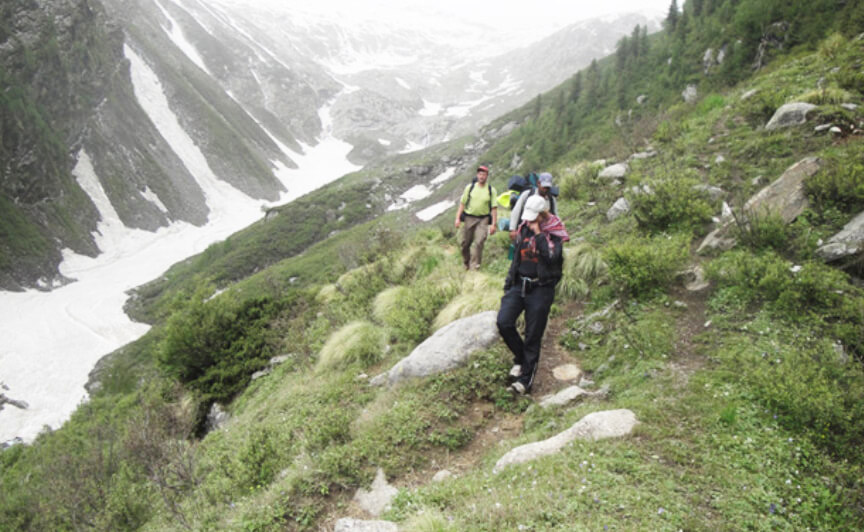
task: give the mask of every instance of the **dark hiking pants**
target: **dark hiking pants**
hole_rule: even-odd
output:
[[[523,297],[523,288],[521,282],[511,287],[502,298],[501,305],[497,318],[497,326],[504,341],[514,355],[514,364],[522,365],[522,376],[518,379],[529,391],[533,383],[539,360],[541,343],[551,306],[553,302],[555,290],[555,286],[537,286],[527,291]],[[523,340],[516,328],[516,320],[523,311],[525,312],[525,334]]]

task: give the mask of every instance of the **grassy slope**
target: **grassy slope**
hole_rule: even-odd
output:
[[[862,147],[858,136],[837,139],[812,133],[811,125],[770,133],[759,129],[779,103],[809,93],[823,75],[830,82],[860,58],[862,42],[844,41],[834,53],[803,51],[773,63],[768,71],[729,90],[706,94],[695,106],[674,105],[660,118],[645,116],[621,127],[602,126],[593,140],[614,133],[630,137],[589,154],[579,146],[560,155],[550,169],[563,180],[561,212],[573,234],[585,241],[571,246],[567,274],[552,320],[563,350],[611,392],[610,397],[548,412],[502,392],[508,357],[501,344],[478,354],[466,368],[390,390],[369,388],[358,374],[385,371],[443,322],[480,310],[497,308],[496,289],[507,266],[505,236],[492,238],[482,274],[462,274],[445,215],[433,231],[403,235],[404,218],[393,215],[344,231],[243,280],[207,304],[213,310],[269,293],[295,302],[270,320],[267,345],[292,357],[266,377],[255,381],[229,405],[233,418],[227,428],[199,440],[185,440],[196,417],[193,396],[151,370],[165,327],[127,348],[150,383],[142,386],[114,370],[99,394],[59,432],[2,454],[2,492],[13,494],[2,507],[1,522],[12,528],[203,529],[264,530],[321,527],[350,512],[352,492],[368,483],[379,466],[402,490],[388,516],[411,530],[548,530],[854,529],[864,524],[861,447],[864,430],[864,383],[855,336],[860,336],[864,297],[845,275],[812,259],[816,241],[831,234],[863,206],[860,202],[817,201],[803,218],[785,230],[766,221],[750,246],[712,257],[697,257],[689,251],[705,231],[704,204],[715,214],[718,207],[684,187],[672,188],[669,201],[658,205],[631,195],[643,223],[630,216],[607,223],[604,210],[632,185],[689,179],[722,187],[731,201],[755,193],[754,176],[772,179],[803,156],[818,155],[830,162],[819,183],[860,179]],[[490,467],[510,448],[556,434],[591,411],[630,407],[642,422],[633,437],[615,441],[576,443],[558,455],[493,474]],[[638,163],[622,187],[602,185],[588,161],[601,157],[622,158],[647,139],[661,156]],[[336,334],[360,320],[367,331],[334,351],[352,353],[352,360],[321,367],[318,356]],[[702,262],[714,283],[698,295],[685,292],[673,273],[689,262]],[[568,300],[582,296],[588,312],[619,300],[599,333],[591,333]],[[489,152],[489,160],[510,160],[518,132]],[[428,482],[433,472],[451,464],[460,477],[438,484]],[[384,245],[367,250],[369,234],[378,234]],[[846,112],[830,104],[819,111],[835,117]],[[851,361],[841,356],[833,342],[844,340]],[[515,419],[520,431],[492,431]],[[793,263],[804,267],[798,276],[790,272]],[[658,230],[657,219],[676,231]],[[740,96],[755,87],[756,99]],[[297,274],[310,282],[290,283]]]

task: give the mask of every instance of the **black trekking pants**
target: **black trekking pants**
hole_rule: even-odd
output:
[[[502,298],[501,305],[497,318],[497,326],[504,341],[514,355],[514,364],[522,365],[522,376],[518,379],[529,391],[533,383],[539,360],[541,343],[547,322],[550,309],[554,299],[555,289],[554,285],[546,286],[536,286],[523,296],[521,283],[517,283],[508,290]],[[523,340],[516,328],[516,319],[525,310],[525,335]]]

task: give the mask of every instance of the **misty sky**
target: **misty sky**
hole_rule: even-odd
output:
[[[498,0],[292,0],[242,0],[246,4],[255,4],[277,12],[287,9],[299,9],[315,13],[329,13],[338,12],[348,19],[372,19],[397,23],[403,19],[412,26],[426,15],[447,16],[458,19],[476,21],[478,25],[508,31],[521,32],[534,30],[542,34],[549,33],[580,20],[609,14],[633,11],[652,13],[666,13],[672,0],[533,0],[510,2]],[[237,3],[241,0],[220,0],[226,3]]]

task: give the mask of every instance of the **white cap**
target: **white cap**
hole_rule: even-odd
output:
[[[547,205],[545,199],[538,195],[532,195],[526,200],[521,218],[523,221],[534,221],[540,212],[547,210]]]

